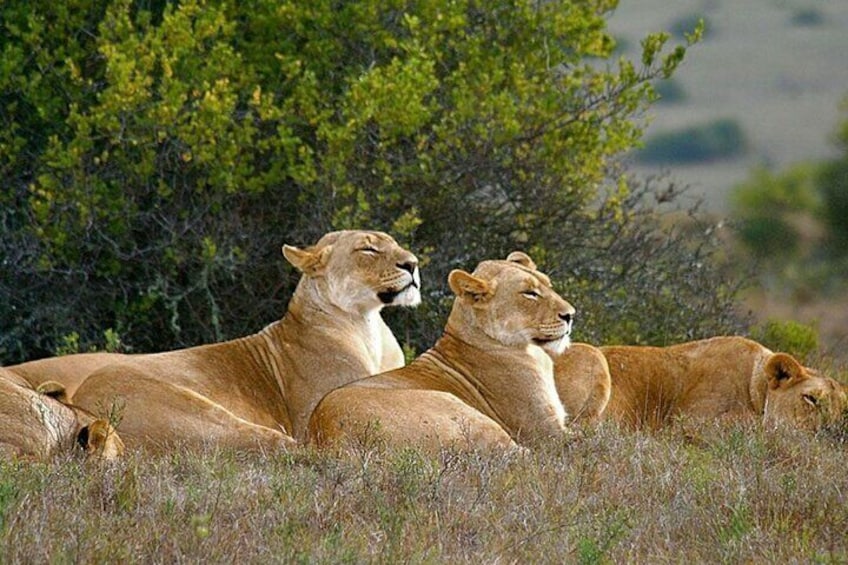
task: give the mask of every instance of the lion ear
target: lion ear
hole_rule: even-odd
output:
[[[800,363],[793,356],[783,353],[776,353],[769,358],[764,369],[771,389],[776,389],[793,384],[803,377],[804,371]]]
[[[288,245],[283,245],[282,252],[287,261],[301,272],[310,276],[320,276],[324,271],[332,249],[332,245],[326,245],[317,250],[313,248],[304,249]]]
[[[64,403],[67,403],[68,399],[65,386],[55,381],[45,381],[38,386],[36,390],[39,394],[43,394]]]
[[[460,298],[470,297],[475,301],[485,300],[491,297],[494,293],[494,284],[474,276],[462,270],[456,269],[450,272],[448,279],[449,285],[452,291]]]
[[[535,263],[526,253],[519,251],[513,251],[507,256],[506,260],[508,261],[517,263],[533,270],[537,270],[537,267]]]

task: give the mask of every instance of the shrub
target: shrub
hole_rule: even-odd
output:
[[[430,2],[399,5],[376,0],[303,2],[194,0],[140,3],[129,0],[78,0],[70,6],[40,1],[9,0],[0,4],[3,59],[0,90],[4,128],[0,128],[0,224],[4,277],[0,278],[0,347],[7,362],[54,353],[64,336],[77,331],[80,351],[100,341],[103,328],[112,328],[136,351],[164,350],[248,334],[279,317],[299,278],[280,256],[281,243],[308,244],[332,229],[363,228],[387,230],[418,253],[425,267],[425,308],[392,315],[395,331],[417,351],[429,345],[444,325],[447,271],[522,248],[532,252],[550,270],[597,268],[614,273],[621,258],[601,253],[578,262],[574,249],[601,249],[635,212],[628,179],[610,172],[618,157],[637,143],[643,133],[640,117],[653,99],[652,83],[672,76],[692,41],[670,47],[663,32],[644,37],[637,61],[612,57],[614,42],[606,28],[608,0],[535,2]],[[595,240],[580,237],[591,223]]]
[[[804,8],[799,8],[792,12],[790,21],[791,25],[799,27],[817,27],[823,25],[826,18],[820,9],[813,7],[806,7]]]
[[[685,128],[681,130],[653,135],[646,140],[644,148],[636,153],[637,158],[644,163],[673,163],[682,164],[706,162],[740,156],[747,151],[748,143],[743,130],[736,121],[729,119],[720,119],[709,123]]]
[[[802,360],[809,360],[819,349],[819,331],[815,326],[804,324],[790,320],[777,320],[771,319],[754,329],[753,334],[754,338],[773,350],[789,353]]]
[[[848,156],[840,160],[836,160],[826,164],[822,167],[819,179],[819,184],[823,201],[822,212],[825,223],[828,227],[830,239],[836,252],[844,254],[848,252]]]

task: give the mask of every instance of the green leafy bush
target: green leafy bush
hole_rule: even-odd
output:
[[[825,22],[826,18],[820,9],[813,7],[805,7],[794,10],[791,16],[790,22],[793,26],[804,27],[815,27],[823,25]]]
[[[795,254],[802,236],[791,220],[805,214],[812,216],[817,213],[819,202],[816,186],[817,166],[810,164],[798,164],[785,172],[776,175],[763,168],[753,170],[748,180],[734,188],[730,199],[734,214],[739,224],[739,234],[744,245],[757,256],[763,258],[775,257],[786,258]]]
[[[823,165],[818,181],[823,201],[822,207],[824,220],[829,230],[829,234],[836,250],[843,254],[848,253],[848,119],[842,119],[835,133],[836,146],[842,151],[842,155],[838,158]],[[848,115],[848,97],[841,105],[842,113]]]
[[[810,359],[819,347],[819,331],[815,326],[804,324],[791,320],[777,320],[771,319],[755,329],[753,333],[756,339],[774,351],[787,352],[803,360]]]
[[[112,328],[136,351],[162,350],[248,334],[281,315],[298,277],[279,256],[281,243],[309,244],[328,230],[353,227],[388,230],[419,254],[425,267],[425,306],[416,312],[392,313],[393,327],[411,349],[422,350],[440,333],[449,299],[445,282],[448,271],[521,248],[530,252],[563,283],[572,281],[595,289],[578,297],[602,297],[622,321],[637,304],[603,294],[609,280],[627,285],[629,258],[616,255],[655,231],[658,221],[635,229],[632,219],[652,217],[628,195],[638,188],[611,167],[643,134],[639,117],[654,98],[652,82],[672,75],[695,37],[669,49],[667,33],[645,36],[638,63],[612,56],[614,42],[605,27],[609,1],[528,3],[431,0],[410,6],[373,0],[341,3],[264,0],[242,3],[201,0],[143,3],[126,0],[75,0],[71,3],[13,0],[0,5],[2,33],[0,164],[4,181],[0,190],[0,249],[5,276],[0,281],[0,347],[7,362],[53,353],[66,335],[77,332],[81,351],[100,341],[103,328]],[[662,325],[639,308],[639,325]],[[689,261],[660,245],[670,263]],[[668,277],[668,296],[675,296],[679,282]]]
[[[637,152],[637,158],[644,163],[675,163],[680,164],[705,162],[742,156],[748,149],[748,142],[740,125],[733,119],[718,119],[710,123],[694,126],[671,132],[656,134],[646,140],[644,148]]]

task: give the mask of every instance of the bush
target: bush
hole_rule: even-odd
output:
[[[792,14],[790,21],[791,25],[799,27],[817,27],[823,25],[826,18],[820,9],[811,7],[796,9]]]
[[[648,138],[643,149],[639,150],[636,155],[639,160],[645,163],[671,163],[682,164],[699,163],[742,156],[747,150],[748,143],[743,130],[736,121],[729,119],[720,119],[713,122],[667,133],[657,134]]]
[[[280,316],[298,278],[279,255],[281,243],[308,244],[332,229],[363,228],[387,230],[418,253],[425,267],[425,307],[416,312],[393,313],[393,326],[407,347],[421,351],[442,329],[447,302],[446,275],[452,267],[473,268],[477,261],[525,248],[562,277],[573,270],[617,271],[620,258],[604,252],[612,234],[627,230],[642,238],[628,222],[636,212],[628,183],[609,173],[617,158],[641,138],[640,116],[653,99],[653,82],[673,75],[689,44],[669,47],[666,33],[644,37],[638,62],[615,58],[615,65],[598,65],[597,59],[611,60],[614,42],[605,27],[609,2],[476,3],[436,1],[403,8],[375,0],[339,3],[266,0],[245,3],[199,0],[136,3],[129,0],[80,0],[69,6],[40,1],[11,0],[0,4],[3,32],[0,94],[5,126],[0,129],[0,224],[4,277],[0,278],[0,346],[6,363],[54,353],[65,335],[78,332],[78,349],[87,351],[111,327],[137,352],[170,349],[249,334]]]
[[[842,254],[848,253],[848,157],[825,164],[822,168],[819,180],[819,184],[823,201],[822,210],[824,221],[828,228],[833,249]]]
[[[819,330],[814,326],[804,324],[790,320],[778,320],[770,319],[753,330],[753,337],[772,350],[789,353],[801,360],[809,360],[819,350]]]

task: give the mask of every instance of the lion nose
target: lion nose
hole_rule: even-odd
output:
[[[401,262],[396,264],[397,267],[410,273],[410,274],[414,274],[415,271],[418,265],[418,262],[414,260],[406,260],[408,261]]]
[[[559,315],[560,319],[568,324],[571,324],[572,320],[573,317],[571,313],[560,313]]]

